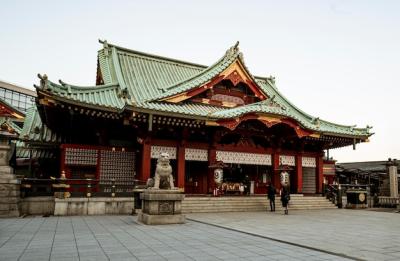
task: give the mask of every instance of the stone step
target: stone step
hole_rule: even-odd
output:
[[[269,204],[211,204],[205,205],[207,204],[198,205],[195,204],[191,205],[182,205],[183,208],[207,208],[226,207],[262,207],[269,206]],[[289,203],[289,206],[298,207],[312,206],[319,207],[329,206],[333,206],[335,205],[331,203],[325,204],[297,204]],[[281,205],[281,202],[276,202],[276,206]]]
[[[19,197],[20,195],[20,191],[16,189],[12,190],[0,190],[0,198],[11,197]]]
[[[213,201],[189,201],[183,200],[182,204],[215,204],[213,203],[220,204],[237,204],[258,203],[268,203],[269,205],[269,200],[257,201]],[[304,203],[313,203],[318,204],[329,203],[331,202],[327,200],[319,201],[308,201],[294,200],[290,200],[291,203],[299,204]],[[275,202],[280,202],[280,199],[276,199]]]
[[[13,174],[14,172],[12,167],[8,166],[0,166],[0,175],[5,174]]]
[[[20,184],[20,181],[14,177],[9,177],[9,175],[5,176],[0,176],[0,187],[1,185],[14,184]]]
[[[234,201],[241,201],[239,200],[246,201],[263,200],[267,200],[267,197],[185,197],[184,201],[206,201],[215,200]],[[291,196],[291,200],[326,200],[326,198],[324,197],[303,197]],[[281,197],[277,196],[276,199],[278,199]]]
[[[0,204],[4,204],[2,203],[6,204],[10,203],[11,204],[17,204],[20,200],[20,198],[18,197],[0,197]]]
[[[201,213],[230,212],[257,212],[268,211],[270,210],[269,206],[268,208],[217,208],[197,209],[182,209],[183,214],[184,213]],[[328,209],[335,209],[337,208],[333,206],[331,207],[313,207],[309,206],[311,207],[289,207],[289,211],[292,210],[309,210]],[[283,211],[283,207],[276,207],[276,211]]]
[[[182,211],[185,213],[196,213],[219,212],[231,212],[267,211],[269,208],[269,200],[265,197],[249,197],[245,196],[243,197],[186,197],[182,203]],[[294,210],[323,209],[334,209],[337,207],[324,197],[320,196],[305,197],[298,195],[291,195],[291,199],[289,205],[289,209]],[[277,197],[275,201],[276,205],[276,210],[280,211],[284,209],[281,206],[280,197]]]
[[[0,211],[0,218],[16,217],[18,217],[20,213],[19,212],[18,210],[8,210],[4,211]]]
[[[231,205],[250,204],[269,204],[269,201],[239,201],[235,202],[227,201],[211,201],[207,202],[203,201],[195,202],[190,202],[184,201],[183,200],[182,205],[186,206],[187,205]],[[333,204],[329,201],[294,201],[290,200],[291,205],[292,204],[314,204],[316,205]],[[282,201],[278,200],[275,200],[276,203]]]
[[[0,203],[0,209],[1,211],[12,210],[17,210],[18,208],[17,204],[9,203],[11,204],[4,203]]]
[[[245,208],[265,208],[270,206],[266,204],[264,205],[219,205],[199,206],[195,205],[187,206],[182,206],[182,209],[209,209],[214,208],[212,209],[227,208],[236,208],[240,209]],[[317,208],[336,207],[332,204],[328,205],[321,205],[307,204],[297,205],[289,204],[290,207],[297,208],[305,208],[312,207]],[[276,206],[280,206],[282,204],[276,204]]]
[[[270,211],[270,208],[249,208],[243,209],[229,208],[225,208],[223,209],[193,209],[183,210],[182,214],[183,213],[207,213],[226,212],[257,212]],[[287,208],[290,210],[311,210],[330,209],[336,209],[328,207],[324,208],[318,208],[309,207],[305,208]],[[282,211],[285,209],[281,208],[276,208],[276,211]]]
[[[200,201],[191,201],[183,200],[182,204],[204,204],[217,203],[230,204],[249,203],[253,202],[262,203],[269,203],[269,200],[248,200],[228,201],[220,200]],[[319,203],[325,203],[330,201],[326,200],[316,200],[312,201],[308,200],[290,200],[290,202],[299,203],[304,203],[302,202],[309,203],[314,203],[318,204]],[[274,201],[276,202],[281,201],[279,198]]]

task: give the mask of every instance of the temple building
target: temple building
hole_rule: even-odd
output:
[[[95,86],[78,86],[60,81],[56,83],[44,75],[39,75],[40,84],[35,86],[37,91],[36,106],[28,110],[20,138],[33,150],[45,150],[56,158],[56,164],[51,171],[59,173],[64,171],[69,178],[92,178],[100,181],[114,179],[121,184],[135,179],[145,181],[154,174],[156,160],[162,151],[169,154],[176,186],[190,194],[211,194],[215,186],[212,166],[220,162],[224,165],[224,180],[226,193],[237,190],[232,184],[245,184],[250,194],[266,194],[266,184],[272,182],[279,188],[279,174],[284,166],[290,172],[291,192],[309,194],[321,193],[325,175],[334,175],[331,162],[324,162],[324,151],[368,141],[370,127],[360,128],[335,124],[307,114],[288,101],[277,89],[274,78],[253,76],[246,66],[237,44],[227,50],[211,67],[131,50],[101,41],[103,47],[98,52],[96,82]]]

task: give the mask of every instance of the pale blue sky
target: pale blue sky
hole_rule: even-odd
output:
[[[91,85],[95,83],[97,50],[101,48],[98,39],[106,39],[110,42],[133,49],[209,65],[222,56],[226,50],[238,40],[247,65],[253,74],[260,76],[275,75],[279,90],[296,105],[308,113],[329,121],[364,127],[368,124],[374,126],[373,131],[377,133],[372,136],[369,143],[359,145],[354,152],[351,147],[331,151],[331,155],[340,161],[384,160],[389,157],[400,158],[399,76],[400,70],[400,1],[354,1],[350,0],[336,1],[232,1],[163,1],[0,1],[0,79],[31,88],[32,84],[37,82],[36,73],[45,73],[54,81],[60,79],[78,85]]]

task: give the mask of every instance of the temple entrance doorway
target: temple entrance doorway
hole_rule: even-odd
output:
[[[208,162],[204,161],[185,161],[185,193],[188,194],[206,194],[207,192],[207,174],[209,170],[208,166]]]
[[[235,194],[245,195],[262,194],[266,194],[267,190],[267,185],[271,180],[272,170],[272,166],[261,165],[239,164],[229,164],[228,168],[224,169],[224,177],[223,181],[222,188],[224,195]]]

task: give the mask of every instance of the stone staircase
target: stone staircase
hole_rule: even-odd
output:
[[[182,213],[200,213],[223,212],[242,212],[247,211],[251,212],[262,211],[270,210],[269,205],[269,201],[266,196],[224,196],[220,197],[202,196],[186,196],[182,203]],[[292,194],[289,206],[289,210],[327,209],[335,209],[337,207],[324,197],[320,196],[304,196],[301,194]],[[276,205],[276,211],[283,211],[281,204],[280,197],[277,197],[275,201]]]
[[[0,166],[0,217],[16,217],[20,215],[19,207],[20,195],[19,183],[15,176],[11,167],[7,166]]]

